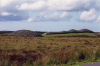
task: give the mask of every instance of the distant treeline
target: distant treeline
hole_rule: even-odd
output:
[[[12,33],[14,31],[0,31],[0,34],[8,33]]]
[[[13,31],[0,31],[0,34],[11,33],[15,31]],[[34,32],[42,34],[47,32],[35,31]]]

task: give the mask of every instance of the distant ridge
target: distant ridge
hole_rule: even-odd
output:
[[[48,32],[44,33],[47,35],[54,34],[60,34],[73,33],[94,33],[94,32],[88,29],[84,29],[78,30],[70,29],[72,30],[66,31],[54,32]]]
[[[84,31],[82,32],[86,31],[90,31],[90,33],[93,32],[91,33],[95,33],[92,31],[88,29],[86,29],[76,30],[72,29],[68,31],[62,30],[64,31],[35,31],[38,32],[43,32],[47,33],[56,32],[73,32],[71,33],[76,32],[81,32]],[[7,32],[5,31],[9,32],[11,30],[2,30],[1,33],[2,31]],[[100,32],[95,32],[96,33],[100,33]],[[23,30],[25,30],[24,28]],[[16,31],[18,31],[17,29]],[[30,31],[32,31],[31,29]],[[34,30],[33,32],[35,32]],[[13,32],[14,32],[14,31],[13,30]]]

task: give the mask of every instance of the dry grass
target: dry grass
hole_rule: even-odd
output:
[[[0,55],[2,56],[0,56],[3,60],[7,60],[11,58],[10,55],[14,55],[12,54],[18,55],[22,55],[22,57],[33,57],[33,56],[37,58],[38,59],[31,58],[31,62],[35,64],[45,65],[46,64],[58,64],[58,65],[62,64],[66,64],[71,63],[72,65],[72,62],[83,60],[87,60],[91,59],[93,60],[97,58],[100,58],[98,55],[99,51],[98,53],[98,49],[100,48],[100,38],[77,38],[69,37],[71,38],[64,37],[60,38],[54,37],[26,37],[22,36],[24,37],[18,36],[0,36],[0,51],[1,49]],[[97,52],[97,53],[94,54],[94,51]],[[26,62],[22,63],[25,65]],[[6,59],[3,58],[6,57]],[[12,59],[15,60],[17,59]],[[8,54],[8,58],[7,56]]]

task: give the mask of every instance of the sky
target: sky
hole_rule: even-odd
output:
[[[100,32],[100,0],[0,0],[0,31],[12,31],[25,30],[38,31],[55,32],[64,31],[68,31],[72,29],[76,30],[87,29],[88,29],[95,32]]]

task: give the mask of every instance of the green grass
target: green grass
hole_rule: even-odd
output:
[[[44,35],[44,37],[51,37],[64,36],[73,36],[82,35],[95,36],[97,36],[95,34],[91,33],[71,33],[69,34],[58,34],[48,35]]]

